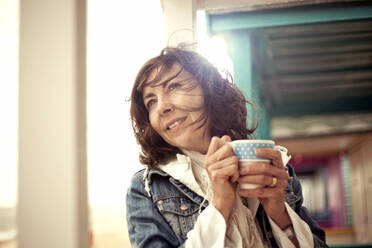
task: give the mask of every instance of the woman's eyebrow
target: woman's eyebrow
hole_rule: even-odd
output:
[[[174,79],[176,77],[171,77],[167,79],[160,83],[158,84],[161,85],[162,85],[164,89],[168,84],[168,83]]]
[[[143,97],[143,101],[146,101],[144,100],[152,97],[156,95],[153,93],[149,93],[147,94]]]

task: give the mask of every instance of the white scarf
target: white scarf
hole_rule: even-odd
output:
[[[254,218],[249,208],[244,205],[241,198],[236,192],[237,198],[235,203],[227,225],[227,229],[225,239],[225,247],[261,248],[266,247],[262,239],[261,235]],[[213,199],[213,193],[210,184],[210,180],[204,166],[205,155],[195,152],[183,150],[184,154],[190,157],[191,161],[192,172],[204,195],[204,198],[208,200],[211,203]],[[241,239],[237,238],[236,231],[238,231],[240,235]]]

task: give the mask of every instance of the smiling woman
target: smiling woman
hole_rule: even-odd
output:
[[[238,160],[229,143],[233,140],[250,138],[255,128],[247,128],[247,100],[232,82],[230,77],[224,78],[213,65],[197,53],[181,47],[163,49],[160,55],[148,60],[142,67],[138,73],[132,89],[130,111],[134,133],[141,148],[140,158],[146,169],[139,171],[133,176],[126,199],[128,228],[131,244],[136,247],[251,247],[299,247],[325,247],[324,232],[311,218],[302,204],[301,188],[293,170],[282,158],[279,151],[267,148],[257,149],[256,155],[271,161],[271,165],[253,161],[248,170],[239,169]],[[254,189],[238,189],[237,184],[249,182],[270,186]],[[267,177],[271,181],[267,185]]]
[[[216,68],[205,59],[196,53],[184,49],[168,48],[163,50],[160,56],[151,59],[144,64],[137,75],[132,92],[131,117],[136,137],[142,147],[141,162],[150,166],[151,168],[166,160],[169,156],[173,156],[180,152],[181,148],[206,153],[212,136],[228,135],[234,139],[241,139],[252,133],[254,128],[248,129],[246,125],[246,117],[245,98],[233,83],[229,81],[231,77],[223,78]],[[212,127],[208,123],[213,123]],[[175,124],[180,123],[179,127]]]

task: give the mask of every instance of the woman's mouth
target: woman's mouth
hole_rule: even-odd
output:
[[[182,118],[177,119],[173,121],[167,126],[167,130],[173,130],[186,120],[186,117],[182,117]]]

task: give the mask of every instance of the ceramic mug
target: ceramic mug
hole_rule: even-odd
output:
[[[275,146],[275,142],[272,140],[236,140],[229,143],[233,149],[234,153],[238,157],[239,161],[239,167],[243,167],[250,166],[254,162],[262,162],[270,164],[272,160],[260,157],[255,154],[255,149],[265,148],[269,148],[281,151],[282,155],[283,163],[285,166],[291,156],[287,157],[287,149],[281,146]],[[244,183],[238,186],[242,189],[248,189],[259,188],[264,187],[264,185]],[[283,153],[286,155],[283,157]]]

